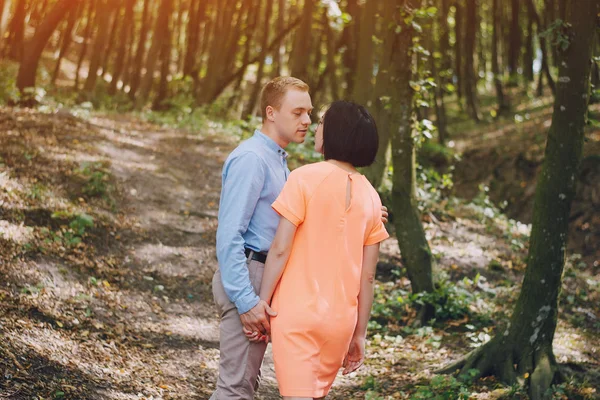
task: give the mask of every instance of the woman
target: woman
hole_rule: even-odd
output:
[[[374,161],[378,147],[378,136],[374,120],[364,107],[346,101],[337,101],[332,104],[317,128],[315,142],[315,150],[324,154],[325,161],[301,167],[291,173],[283,190],[272,206],[282,217],[266,262],[260,295],[278,313],[271,321],[271,335],[276,373],[281,395],[286,399],[322,399],[327,395],[340,367],[345,366],[344,375],[359,368],[364,359],[366,330],[373,298],[373,283],[380,242],[389,237],[381,220],[381,202],[376,192],[365,177],[355,168],[369,165]]]

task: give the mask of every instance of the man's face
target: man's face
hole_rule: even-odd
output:
[[[302,143],[305,139],[311,121],[310,114],[313,108],[310,96],[308,92],[293,88],[289,88],[283,98],[281,106],[278,110],[273,107],[272,113],[269,117],[274,123],[279,145],[285,148],[290,142],[298,143]]]

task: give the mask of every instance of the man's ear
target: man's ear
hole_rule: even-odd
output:
[[[267,106],[265,112],[266,110],[266,116],[269,121],[274,122],[274,114],[275,110],[271,105]]]

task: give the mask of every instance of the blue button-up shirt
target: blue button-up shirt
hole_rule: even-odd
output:
[[[257,129],[252,137],[243,142],[229,155],[223,167],[222,178],[222,188],[218,215],[217,244],[217,255],[223,285],[227,295],[237,308],[240,314],[247,312],[260,301],[251,284],[243,247],[259,252],[269,251],[280,218],[271,206],[282,190],[289,173],[287,165],[287,153],[270,138]]]

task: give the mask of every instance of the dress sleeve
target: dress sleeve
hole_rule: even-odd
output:
[[[293,171],[289,176],[287,181],[283,189],[278,197],[272,205],[273,209],[296,226],[299,226],[304,221],[306,210],[306,200],[308,196],[305,194],[306,189],[304,185],[302,185],[302,180],[297,171]]]
[[[381,209],[382,203],[377,193],[373,188],[371,196],[373,200],[373,218],[371,226],[372,226],[371,230],[366,237],[364,245],[366,246],[375,244],[380,242],[388,238],[389,236],[381,219]]]

